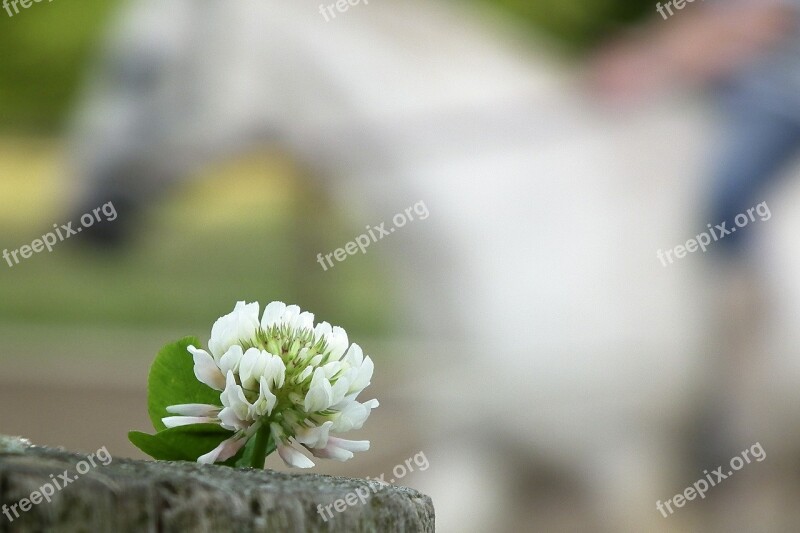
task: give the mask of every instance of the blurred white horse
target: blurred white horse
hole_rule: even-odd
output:
[[[663,524],[654,502],[668,498],[673,488],[662,485],[678,451],[675,432],[699,388],[703,322],[702,293],[695,276],[703,259],[691,256],[665,269],[655,252],[684,242],[706,225],[692,215],[701,211],[697,163],[707,122],[695,104],[670,100],[630,116],[616,116],[593,107],[575,88],[575,74],[520,45],[458,5],[417,1],[376,0],[326,22],[315,0],[241,0],[232,4],[200,0],[135,0],[128,6],[110,42],[105,65],[95,77],[75,141],[74,173],[84,178],[76,203],[83,205],[118,198],[138,206],[205,165],[257,144],[276,143],[309,168],[336,201],[348,206],[358,224],[386,219],[423,199],[432,216],[394,235],[382,250],[396,254],[397,281],[407,291],[409,310],[429,339],[444,340],[448,349],[413,360],[421,378],[411,393],[420,401],[421,419],[432,439],[428,454],[432,467],[419,482],[435,499],[440,532],[498,530],[509,490],[506,473],[543,459],[571,471],[591,496],[597,527],[631,531],[650,521]]]

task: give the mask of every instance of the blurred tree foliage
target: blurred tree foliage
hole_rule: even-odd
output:
[[[0,107],[0,129],[33,132],[50,132],[62,122],[69,105],[80,88],[86,65],[98,49],[99,41],[112,8],[117,4],[117,0],[54,0],[35,3],[11,17],[4,9],[0,9]]]
[[[539,29],[572,52],[579,53],[586,50],[620,29],[655,13],[655,0],[478,0],[487,3],[502,7],[507,14]]]
[[[56,0],[37,3],[10,18],[4,10],[0,10],[0,126],[3,130],[50,132],[62,123],[66,111],[80,87],[86,64],[99,49],[98,44],[109,15],[120,0],[83,0],[79,2]],[[540,29],[574,51],[583,51],[605,35],[639,18],[654,9],[652,0],[478,0],[483,3],[504,9],[510,17]]]

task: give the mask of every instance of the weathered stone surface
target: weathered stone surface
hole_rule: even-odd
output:
[[[434,510],[430,498],[412,489],[382,485],[378,482],[310,474],[287,474],[267,470],[235,469],[219,466],[172,462],[148,462],[114,458],[106,467],[95,459],[97,466],[87,470],[87,456],[54,449],[31,446],[27,441],[0,436],[0,505],[6,505],[13,522],[0,513],[0,531],[27,532],[226,532],[434,532]],[[42,501],[15,519],[10,507],[54,479],[62,485],[65,471],[73,481],[54,493],[50,502]],[[359,488],[365,499],[324,520],[317,509],[354,493]]]

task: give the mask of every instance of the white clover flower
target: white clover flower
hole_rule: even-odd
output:
[[[314,325],[314,315],[280,302],[272,302],[265,307],[262,319],[258,321],[259,303],[238,302],[233,312],[218,319],[212,329],[208,352],[193,346],[187,347],[194,360],[194,374],[199,381],[220,392],[220,405],[190,404],[169,406],[166,411],[174,415],[162,419],[167,428],[211,422],[235,433],[210,452],[196,459],[202,463],[222,462],[232,457],[262,428],[268,428],[280,456],[288,466],[311,468],[315,464],[295,447],[303,447],[316,457],[345,461],[353,457],[353,452],[369,450],[369,441],[352,441],[333,436],[363,426],[373,408],[380,404],[374,399],[361,403],[355,399],[370,383],[375,365],[356,343],[349,344],[346,332],[325,322]]]

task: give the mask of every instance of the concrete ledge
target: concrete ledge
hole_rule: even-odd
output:
[[[24,440],[0,436],[0,505],[6,505],[13,522],[0,513],[0,531],[28,532],[41,531],[74,532],[273,532],[434,532],[434,509],[430,498],[412,489],[383,485],[373,481],[309,474],[287,474],[268,470],[240,469],[180,462],[149,462],[115,458],[105,466],[97,458],[92,468],[86,455],[34,446]],[[50,497],[50,502],[42,501],[23,513],[18,503],[54,480],[64,486]],[[364,503],[347,504],[343,511],[325,515],[326,521],[318,512],[318,505],[326,506],[354,494],[360,488]],[[67,484],[61,477],[65,472],[73,481]],[[19,518],[9,508],[16,503]]]

